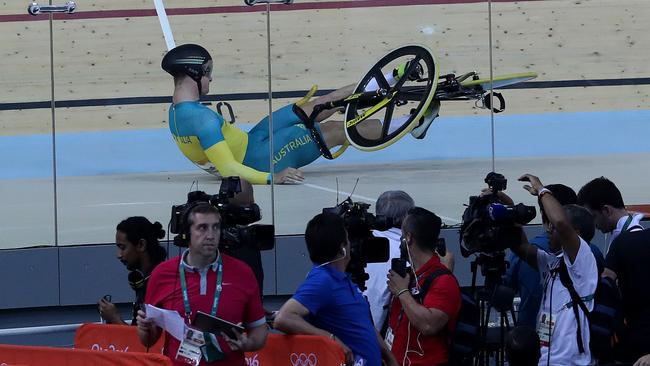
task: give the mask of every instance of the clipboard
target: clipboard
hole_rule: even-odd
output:
[[[232,339],[236,339],[237,337],[233,329],[235,329],[241,333],[245,332],[245,328],[241,326],[218,317],[199,311],[198,311],[192,323],[195,328],[201,331],[212,333],[219,336],[222,331]]]

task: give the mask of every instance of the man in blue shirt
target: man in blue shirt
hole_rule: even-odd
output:
[[[343,347],[348,365],[381,366],[383,360],[389,365],[397,365],[396,361],[373,325],[368,304],[358,287],[351,280],[345,270],[350,260],[350,245],[342,218],[336,215],[323,213],[316,216],[308,223],[305,234],[305,238],[311,261],[315,264],[292,298],[285,303],[279,311],[275,319],[274,325],[276,329],[293,334],[305,334],[326,336],[336,341]]]
[[[510,265],[505,276],[505,284],[517,291],[521,299],[518,314],[517,325],[536,328],[537,318],[542,297],[542,285],[539,272],[523,261],[518,256],[511,252],[508,258]],[[545,185],[562,206],[576,204],[577,196],[573,189],[562,184]],[[573,227],[588,244],[595,234],[595,228],[593,224],[593,219],[586,218],[582,220],[572,220]],[[533,238],[529,243],[549,253],[548,219],[541,204],[539,204],[544,229],[543,233]],[[604,258],[600,249],[593,244],[589,244],[597,263],[598,271],[602,273],[604,266]]]

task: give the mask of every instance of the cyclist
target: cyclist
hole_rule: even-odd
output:
[[[222,116],[199,102],[200,96],[208,93],[212,77],[213,60],[206,48],[193,44],[184,44],[169,51],[164,57],[161,64],[162,68],[174,77],[174,93],[169,112],[169,127],[178,147],[187,158],[207,172],[224,176],[239,176],[254,184],[282,184],[301,183],[305,178],[298,168],[309,164],[320,156],[320,152],[298,114],[297,107],[308,117],[316,105],[345,98],[353,93],[355,86],[349,85],[328,94],[300,104],[290,104],[273,112],[273,133],[274,143],[273,160],[277,173],[270,175],[269,118],[264,118],[248,132],[244,131],[225,121]],[[328,148],[340,146],[347,142],[342,121],[325,120],[340,109],[327,109],[318,114],[315,119],[315,127]],[[380,120],[367,120],[359,125],[360,134],[369,139],[377,138],[381,132]],[[437,116],[437,108],[423,119],[418,132],[413,133],[416,138],[422,138],[432,120]]]

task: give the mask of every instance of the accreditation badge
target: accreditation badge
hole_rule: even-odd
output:
[[[537,332],[540,338],[540,342],[541,346],[548,347],[554,331],[555,329],[555,323],[557,318],[556,314],[552,314],[545,312],[541,312],[538,324]]]
[[[387,344],[389,350],[392,350],[392,348],[394,340],[394,335],[391,328],[389,326],[386,332],[385,340]]]
[[[201,350],[205,343],[203,332],[192,329],[193,328],[186,327],[184,337],[180,344],[179,348],[176,355],[175,360],[189,365],[198,366],[202,358],[202,352]]]

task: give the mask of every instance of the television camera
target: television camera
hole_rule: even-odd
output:
[[[348,237],[350,244],[350,261],[346,270],[351,276],[353,282],[363,291],[366,289],[365,282],[368,278],[365,268],[368,263],[381,263],[389,261],[389,243],[388,239],[373,236],[371,230],[385,231],[394,226],[393,219],[383,216],[376,216],[368,212],[370,204],[359,202],[353,202],[349,196],[348,198],[336,206],[328,208],[323,208],[322,212],[335,214],[343,218]]]
[[[200,203],[208,203],[217,208],[221,217],[221,233],[219,248],[227,253],[241,246],[247,246],[261,250],[271,250],[274,246],[274,225],[253,224],[261,219],[260,207],[256,204],[240,205],[230,203],[231,199],[241,192],[241,182],[239,177],[228,177],[223,179],[218,194],[210,195],[202,191],[192,191],[187,194],[187,200],[185,204],[172,206],[170,225],[170,233],[177,234],[174,238],[174,244],[181,247],[188,246],[189,239],[184,234],[190,229],[187,225],[189,212]]]
[[[460,231],[460,248],[462,256],[467,257],[473,254],[478,254],[471,264],[472,278],[471,291],[475,300],[484,314],[480,318],[479,331],[483,340],[478,358],[479,365],[492,364],[488,361],[494,351],[498,351],[497,365],[503,365],[504,356],[505,332],[509,328],[508,311],[514,320],[513,304],[514,290],[501,284],[509,262],[505,261],[505,249],[521,242],[523,233],[521,226],[530,222],[536,215],[536,207],[519,204],[514,205],[510,199],[500,193],[507,188],[507,179],[502,175],[491,171],[484,180],[489,189],[484,195],[469,197],[469,204],[463,213]],[[499,322],[496,327],[488,327],[488,320],[493,309],[499,314]],[[478,266],[485,279],[483,289],[477,289],[476,281]]]

